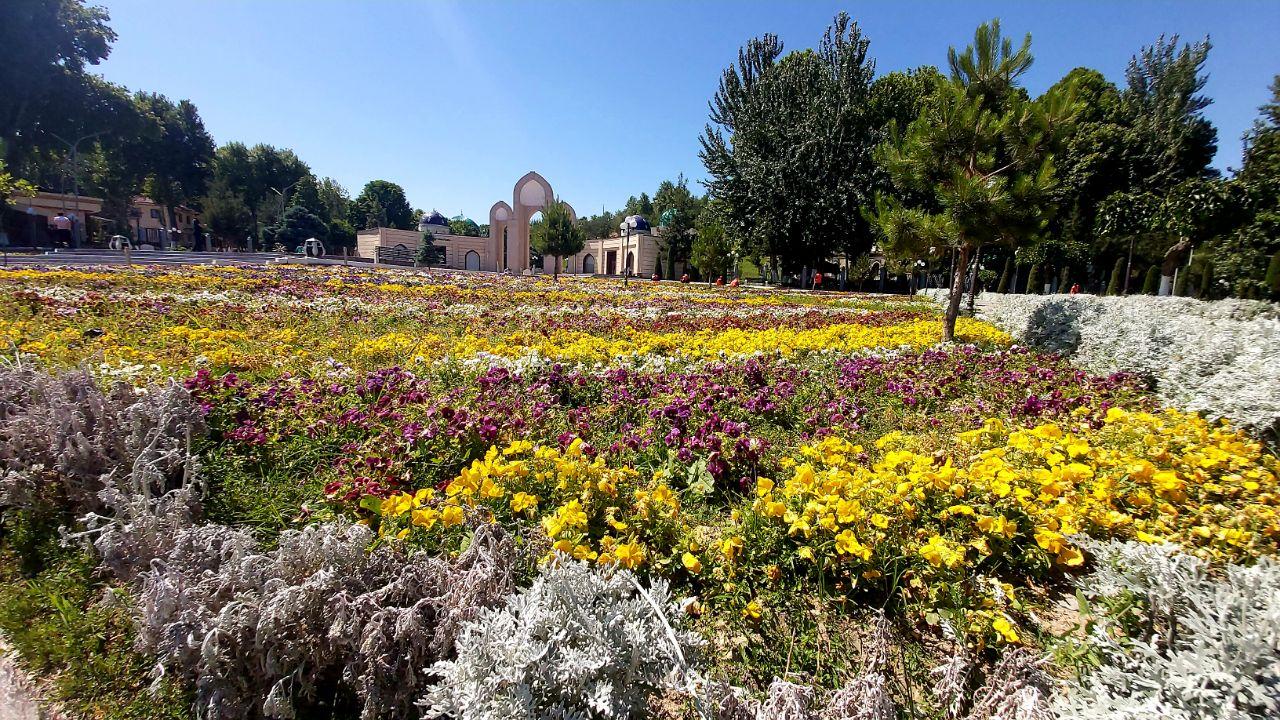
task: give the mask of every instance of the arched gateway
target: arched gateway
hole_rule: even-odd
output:
[[[494,269],[498,271],[508,270],[523,271],[530,268],[530,222],[534,214],[540,211],[556,197],[548,182],[536,172],[531,171],[515,183],[511,205],[502,200],[494,204],[490,210],[489,233],[489,251],[488,256],[496,260]],[[570,216],[576,221],[576,212],[569,206]]]

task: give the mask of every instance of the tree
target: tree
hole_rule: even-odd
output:
[[[1032,265],[1029,271],[1026,292],[1028,294],[1040,294],[1044,283],[1041,274],[1041,267],[1038,263]]]
[[[662,181],[654,197],[654,210],[665,246],[667,259],[667,277],[675,277],[675,264],[679,260],[688,258],[694,233],[694,225],[701,209],[701,201],[690,192],[684,175],[680,174],[675,181]]]
[[[293,206],[288,209],[277,224],[267,229],[264,234],[264,241],[268,243],[277,243],[288,249],[301,245],[305,240],[313,238],[318,239],[327,238],[329,230],[327,226],[318,216],[301,206]]]
[[[1009,283],[1010,275],[1012,267],[1012,258],[1006,258],[998,283],[996,290],[997,293],[1004,294],[1007,292]]]
[[[556,198],[542,208],[542,222],[533,227],[531,233],[531,247],[544,257],[553,257],[553,278],[558,281],[558,277],[563,258],[581,252],[586,242],[585,234],[575,221],[567,204]]]
[[[415,264],[426,267],[430,267],[435,257],[435,249],[434,234],[429,231],[423,233],[414,257]]]
[[[1029,34],[1016,52],[1010,40],[1002,37],[998,20],[978,27],[972,44],[962,54],[953,48],[949,51],[950,81],[940,86],[919,117],[880,146],[877,154],[896,186],[932,196],[936,206],[913,209],[895,197],[880,197],[874,217],[890,254],[920,253],[926,242],[950,245],[956,252],[957,260],[943,324],[943,341],[952,342],[970,258],[984,243],[1000,243],[1012,247],[1043,229],[1054,208],[1053,193],[1056,186],[1052,158],[1079,109],[1068,89],[1029,100],[1015,82],[1032,65]]]
[[[332,178],[326,177],[318,182],[318,191],[320,202],[325,206],[325,216],[330,222],[348,219],[351,200],[349,194],[343,186]]]
[[[145,192],[168,211],[167,224],[176,228],[174,216],[176,205],[191,204],[205,193],[211,178],[215,144],[205,128],[195,105],[186,99],[175,103],[162,95],[154,93],[137,93],[134,100],[143,111],[156,118],[160,127],[160,134],[151,142],[144,143],[148,162]]]
[[[202,216],[209,230],[226,245],[242,246],[244,239],[255,231],[253,217],[240,195],[232,191],[224,180],[215,180],[210,189],[208,195],[202,200]]]
[[[1265,284],[1270,299],[1274,301],[1280,301],[1280,251],[1276,251],[1271,257],[1265,277]]]
[[[726,69],[711,103],[710,121],[700,139],[700,156],[707,169],[709,194],[724,206],[720,218],[726,233],[742,242],[744,251],[768,257],[773,264],[817,266],[839,251],[853,257],[871,246],[872,235],[859,209],[870,202],[875,166],[872,151],[880,137],[868,101],[875,65],[867,53],[869,42],[856,24],[841,12],[829,26],[817,49],[782,55],[783,43],[772,33],[751,40],[740,50],[737,64]]]
[[[701,213],[696,223],[696,235],[691,245],[690,261],[710,283],[716,278],[727,274],[733,264],[734,245],[729,238],[718,216],[724,211],[713,203]]]
[[[397,184],[383,180],[373,180],[366,184],[361,192],[351,204],[349,220],[353,226],[364,229],[382,227],[406,230],[416,229],[416,223],[413,216],[413,210],[406,197],[403,188]]]
[[[7,161],[12,165],[35,149],[49,144],[48,130],[58,132],[70,120],[73,124],[90,116],[80,103],[93,79],[87,72],[87,66],[97,65],[108,57],[116,35],[109,26],[109,14],[104,8],[86,6],[82,0],[7,0],[0,4],[0,101],[0,139],[6,142]]]
[[[1122,294],[1123,280],[1126,269],[1126,259],[1120,256],[1116,261],[1111,274],[1109,283],[1107,286],[1105,294],[1111,296],[1116,296]]]
[[[331,219],[327,224],[329,229],[328,238],[328,247],[336,251],[341,248],[349,250],[355,250],[357,243],[357,237],[355,228],[343,218]]]
[[[656,220],[654,204],[647,193],[642,192],[639,198],[633,196],[629,198],[625,206],[625,216],[638,215],[644,217],[648,220]]]
[[[1142,290],[1142,294],[1149,295],[1156,295],[1160,285],[1160,268],[1157,264],[1149,267],[1144,279]]]
[[[481,235],[479,226],[472,220],[468,218],[462,218],[460,219],[453,219],[449,221],[450,233],[454,235],[474,237],[480,237]]]

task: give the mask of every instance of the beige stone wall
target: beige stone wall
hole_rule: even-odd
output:
[[[491,271],[495,270],[495,259],[491,250],[489,238],[440,234],[435,234],[434,241],[436,246],[445,250],[445,267],[460,270],[467,269],[467,257],[469,253],[475,253],[472,269]],[[420,232],[385,228],[357,231],[357,256],[364,258],[374,259],[377,246],[391,248],[402,246],[412,253],[416,253],[421,239]]]
[[[566,259],[562,272],[604,275],[621,275],[625,264],[625,251],[633,254],[633,274],[644,277],[650,277],[662,262],[664,245],[660,235],[632,235],[629,239],[625,237],[596,238],[587,241],[582,252]],[[685,271],[684,264],[678,263],[676,268],[677,276]],[[609,267],[609,257],[612,252],[614,259],[613,267]],[[667,269],[664,263],[660,272],[665,275]],[[549,259],[544,271],[550,273]],[[594,261],[594,268],[588,262],[588,256]]]

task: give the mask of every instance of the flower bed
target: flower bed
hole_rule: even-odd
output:
[[[1070,355],[1075,363],[1093,372],[1129,372],[1151,379],[1162,402],[1186,410],[1228,419],[1263,433],[1280,422],[1280,321],[1280,306],[1256,301],[1226,300],[1206,302],[1188,298],[1139,296],[1121,297],[983,294],[978,316],[1004,329],[1020,342]]]
[[[504,709],[548,702],[595,718],[633,714],[666,688],[666,718],[718,708],[716,717],[807,717],[794,708],[822,705],[833,719],[910,705],[927,717],[1028,702],[1047,713],[1043,649],[1057,647],[1051,615],[1073,578],[1089,570],[1096,542],[1176,543],[1212,567],[1273,555],[1280,546],[1276,456],[1254,437],[1228,424],[1160,406],[1136,373],[1094,374],[1054,355],[1011,346],[1011,337],[981,319],[960,322],[961,346],[937,347],[941,319],[932,305],[891,298],[594,281],[344,270],[48,270],[0,271],[0,331],[16,369],[0,370],[0,497],[5,506],[4,564],[39,578],[55,549],[23,538],[54,537],[60,524],[91,544],[89,556],[132,607],[140,666],[155,665],[208,716],[398,716],[420,712],[464,713],[480,698]],[[494,695],[484,666],[501,657],[510,685]],[[71,366],[89,372],[56,379],[45,374]],[[941,693],[933,700],[909,689],[932,683]],[[457,686],[436,686],[430,664]]]

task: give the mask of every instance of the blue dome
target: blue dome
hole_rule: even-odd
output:
[[[418,224],[419,230],[425,232],[431,227],[439,227],[448,228],[449,222],[443,215],[438,212],[434,211],[429,214],[422,216]]]
[[[621,228],[625,232],[626,227],[630,227],[635,231],[651,231],[650,223],[642,216],[638,215],[632,215],[625,218],[622,224]]]

